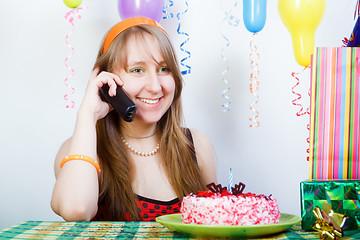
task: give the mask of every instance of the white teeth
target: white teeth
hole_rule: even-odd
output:
[[[141,98],[140,100],[145,103],[151,104],[155,104],[155,103],[159,102],[159,99],[147,99]]]

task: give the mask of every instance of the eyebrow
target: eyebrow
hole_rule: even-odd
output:
[[[145,65],[145,62],[143,61],[133,61],[135,62],[131,62],[126,65],[128,66],[141,65]]]
[[[135,66],[139,65],[142,66],[146,65],[146,62],[144,61],[132,61],[134,62],[130,62],[127,64],[125,65],[129,67],[130,66]],[[155,61],[155,58],[154,61],[157,65],[161,66],[166,65],[166,62],[163,60],[160,62]]]

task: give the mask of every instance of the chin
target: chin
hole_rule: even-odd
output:
[[[140,122],[145,122],[143,123],[151,124],[159,122],[161,119],[166,113],[168,109],[165,110],[165,109],[153,111],[148,111],[141,109],[141,110],[137,112],[134,120],[136,120]]]
[[[143,116],[139,115],[141,116],[136,116],[134,120],[145,123],[149,124],[153,124],[158,122],[158,120],[159,122],[162,116],[157,115],[154,114],[152,115]]]

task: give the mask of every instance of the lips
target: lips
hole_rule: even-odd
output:
[[[155,104],[159,102],[160,100],[160,98],[154,99],[143,98],[139,98],[140,100],[141,101],[148,104]]]

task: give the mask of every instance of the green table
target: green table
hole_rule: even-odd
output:
[[[155,222],[74,222],[52,221],[26,221],[0,231],[0,239],[195,239],[195,237],[187,236],[173,231]],[[300,224],[297,224],[288,231],[262,239],[319,239],[318,233],[301,230]],[[356,239],[360,239],[360,230],[354,231],[346,231],[343,240]]]

